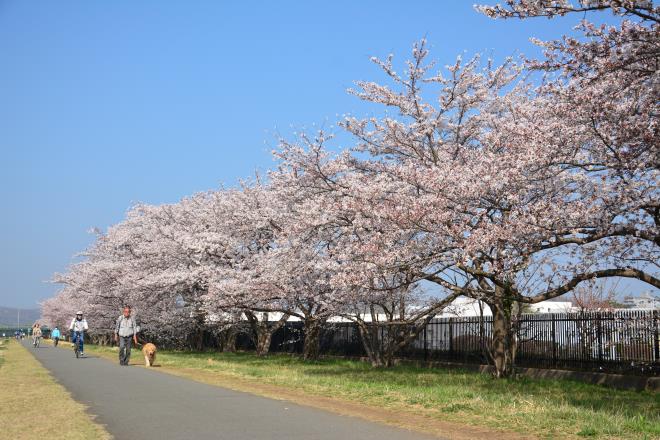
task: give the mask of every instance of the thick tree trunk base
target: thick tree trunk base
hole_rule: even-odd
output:
[[[235,353],[236,349],[237,333],[235,329],[229,328],[224,332],[222,340],[222,352],[231,353]]]
[[[315,361],[319,359],[320,353],[320,339],[321,327],[319,323],[314,321],[305,323],[304,334],[303,359],[307,361]]]
[[[504,303],[488,303],[493,313],[493,334],[491,354],[492,359],[495,370],[494,376],[497,378],[506,378],[511,377],[514,373],[514,359],[516,347],[515,340],[515,336],[512,325],[512,304]]]
[[[267,332],[259,332],[257,339],[256,346],[256,355],[260,357],[266,356],[269,352],[272,337],[272,333],[265,331]]]

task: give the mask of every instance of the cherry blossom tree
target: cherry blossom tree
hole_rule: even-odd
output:
[[[191,207],[196,216],[196,225],[205,225],[201,231],[198,226],[186,226],[194,249],[204,249],[199,264],[204,278],[205,292],[201,297],[202,309],[216,318],[220,317],[226,324],[237,323],[237,316],[244,316],[252,330],[258,354],[263,355],[268,352],[272,334],[284,325],[289,315],[284,309],[282,295],[260,281],[270,252],[274,249],[276,241],[278,208],[272,191],[258,181],[251,183],[244,182],[239,189],[211,192],[198,199],[195,205]],[[282,312],[275,323],[271,322],[269,312]],[[236,326],[226,326],[230,337]]]

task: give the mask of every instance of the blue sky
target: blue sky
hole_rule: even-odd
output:
[[[278,135],[290,136],[293,131],[316,124],[332,125],[339,113],[367,114],[371,110],[344,92],[357,80],[379,80],[383,78],[368,57],[394,53],[400,61],[408,57],[412,43],[426,36],[434,57],[443,65],[452,62],[457,54],[484,52],[498,59],[517,53],[539,53],[527,40],[532,36],[548,39],[569,31],[575,20],[493,21],[473,11],[471,1],[250,2],[118,1],[109,2],[0,0],[0,196],[4,204],[0,221],[0,306],[34,307],[58,288],[45,282],[55,271],[64,271],[74,255],[91,243],[90,227],[106,228],[120,220],[132,202],[169,203],[195,192],[227,185],[273,165],[270,154]]]

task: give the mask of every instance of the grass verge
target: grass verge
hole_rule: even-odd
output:
[[[162,351],[158,353],[157,365],[164,371],[201,381],[329,409],[341,413],[354,414],[414,429],[448,435],[453,438],[508,437],[515,431],[520,437],[553,438],[593,438],[660,439],[660,394],[618,390],[566,380],[539,380],[535,379],[495,380],[489,376],[467,371],[446,369],[426,369],[404,366],[383,370],[374,369],[364,362],[332,359],[311,363],[286,355],[273,355],[260,359],[251,354],[199,353]],[[89,350],[116,361],[117,349],[90,346]],[[464,436],[460,434],[466,424],[477,427]],[[135,353],[133,359],[136,364],[142,362],[140,353]]]
[[[24,348],[12,340],[0,346],[0,438],[21,440],[54,439],[72,440],[85,439],[110,439],[111,437],[102,426],[95,424],[85,412],[85,406],[74,401],[63,387],[55,382],[46,369]]]

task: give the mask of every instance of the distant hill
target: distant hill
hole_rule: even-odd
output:
[[[17,308],[0,307],[0,327],[15,327],[17,324]],[[20,323],[22,327],[30,326],[41,317],[41,313],[40,309],[20,309]]]

